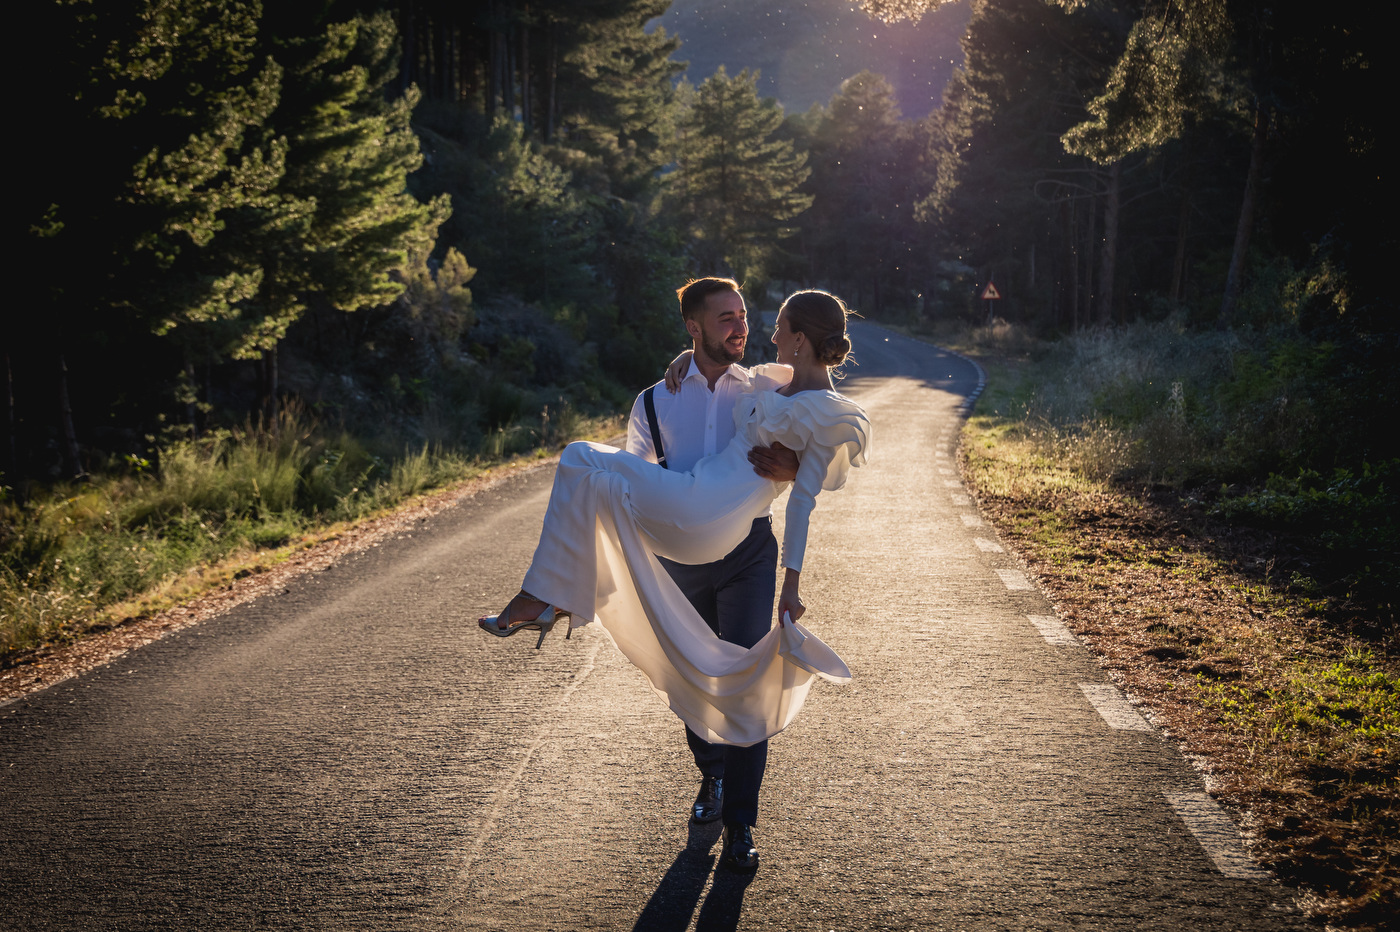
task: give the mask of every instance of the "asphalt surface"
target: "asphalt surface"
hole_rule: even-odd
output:
[[[0,708],[0,929],[733,929],[1284,929],[1303,925],[1288,891],[1252,865],[1187,762],[1120,697],[1086,651],[1065,634],[957,484],[957,427],[980,378],[972,363],[862,323],[851,329],[861,364],[843,388],[865,405],[875,425],[870,464],[818,502],[803,582],[807,624],[843,655],[856,676],[848,688],[819,683],[797,723],[772,742],[757,837],[763,864],[751,877],[716,870],[719,826],[688,826],[685,815],[698,783],[679,724],[595,625],[533,651],[529,635],[501,641],[475,631],[475,615],[500,608],[519,585],[543,518],[552,466],[526,470],[390,541],[91,672]]]

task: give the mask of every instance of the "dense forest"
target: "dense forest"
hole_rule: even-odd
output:
[[[746,72],[677,84],[682,38],[646,26],[668,6],[663,0],[330,2],[284,6],[210,0],[45,5],[27,73],[44,76],[23,102],[46,144],[20,191],[22,299],[6,327],[8,478],[78,476],[296,397],[345,422],[466,447],[549,404],[616,405],[653,374],[680,339],[668,291],[690,273],[737,273],[761,307],[770,283],[824,285],[843,292],[867,315],[909,322],[983,312],[977,295],[988,280],[1004,295],[996,313],[1047,332],[1178,315],[1192,327],[1243,327],[1267,341],[1286,328],[1315,342],[1317,375],[1395,404],[1383,356],[1394,347],[1395,313],[1379,275],[1396,242],[1388,224],[1374,222],[1391,203],[1374,102],[1380,76],[1374,15],[1363,8],[1304,13],[1240,3],[977,2],[943,106],[926,120],[902,120],[889,83],[876,73],[853,74],[829,104],[786,116]],[[1372,459],[1395,455],[1361,411],[1344,446]],[[932,4],[868,0],[872,15],[916,16]]]
[[[295,411],[355,438],[364,470],[411,447],[499,453],[532,447],[545,423],[619,410],[683,343],[671,291],[691,274],[736,274],[760,311],[786,287],[828,286],[875,320],[916,328],[987,319],[986,284],[1003,295],[992,313],[1043,337],[1157,321],[1184,333],[1229,333],[1228,378],[1211,392],[1217,444],[1238,454],[1178,481],[1328,484],[1334,478],[1395,485],[1398,315],[1382,271],[1397,249],[1378,95],[1385,86],[1378,12],[1363,4],[1297,10],[1242,0],[972,0],[961,63],[933,114],[904,119],[888,79],[869,71],[849,76],[827,104],[787,114],[748,70],[683,80],[684,39],[655,26],[667,0],[334,0],[294,5],[242,0],[127,0],[97,4],[52,1],[38,5],[20,71],[34,78],[19,104],[41,147],[17,193],[19,299],[5,317],[6,437],[0,465],[11,502],[49,484],[91,476],[159,473],[168,450]],[[862,0],[871,17],[920,17],[939,0]],[[1137,401],[1203,417],[1204,403],[1178,385]]]

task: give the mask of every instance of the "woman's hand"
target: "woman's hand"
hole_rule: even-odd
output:
[[[664,380],[666,389],[672,394],[676,394],[679,390],[682,381],[690,365],[693,349],[688,349],[681,352],[669,365],[666,370]]]
[[[787,567],[778,604],[778,617],[781,625],[785,616],[789,616],[792,621],[798,621],[805,612],[805,607],[799,595],[799,571]]]

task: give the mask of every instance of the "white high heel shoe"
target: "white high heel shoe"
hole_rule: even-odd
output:
[[[499,627],[500,615],[481,616],[477,621],[482,630],[495,636],[504,638],[526,629],[539,630],[540,634],[535,649],[540,649],[546,636],[560,619],[570,619],[570,614],[547,604],[544,610],[534,619],[516,622],[503,628]],[[566,639],[571,639],[571,624],[566,633]]]

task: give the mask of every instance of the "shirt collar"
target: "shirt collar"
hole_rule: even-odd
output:
[[[734,379],[744,386],[751,384],[751,374],[749,370],[737,363],[731,363],[725,373],[721,373],[720,380],[728,377]],[[687,381],[693,378],[706,379],[699,369],[692,356],[688,370],[683,381]]]

